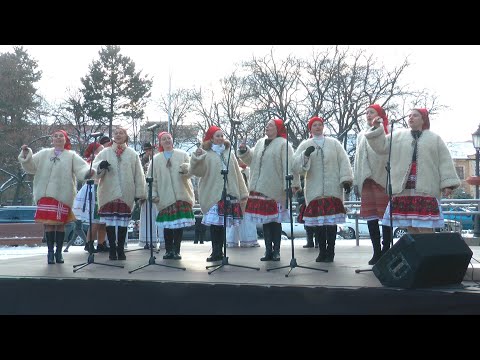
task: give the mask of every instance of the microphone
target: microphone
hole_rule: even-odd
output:
[[[146,129],[148,130],[152,130],[150,131],[157,129],[159,126],[160,128],[160,123],[156,123],[158,124],[151,125],[151,126]]]
[[[231,119],[230,122],[235,125],[240,125],[241,123],[241,121],[237,119],[238,120],[235,120]]]
[[[91,133],[89,137],[99,137],[104,135],[104,133],[102,132],[94,132],[96,133]]]
[[[146,153],[147,152],[143,152],[138,155],[141,157],[143,157]]]
[[[388,121],[391,123],[396,123],[402,121],[404,119],[409,117],[409,115],[405,115],[407,116],[404,116],[398,119],[390,120]]]

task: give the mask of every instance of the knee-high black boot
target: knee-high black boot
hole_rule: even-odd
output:
[[[382,243],[383,247],[382,245],[381,253],[382,255],[386,253],[389,250],[392,243],[393,236],[391,227],[390,226],[382,225],[382,239],[383,237]]]
[[[48,250],[47,257],[48,264],[55,264],[54,252],[55,238],[55,232],[51,231],[47,232],[45,232],[45,236]]]
[[[273,222],[271,226],[273,230],[272,233],[273,250],[272,255],[272,261],[280,261],[280,256],[281,236],[282,229],[281,227],[281,223],[275,222]]]
[[[335,247],[337,229],[337,225],[328,225],[326,226],[327,230],[326,234],[327,236],[327,242],[326,257],[325,262],[333,262],[335,253],[334,251]]]
[[[55,257],[56,263],[64,263],[64,258],[63,260],[62,252],[63,244],[65,236],[65,232],[63,230],[62,232],[58,231],[56,233],[55,231],[56,236],[55,240],[56,246]]]
[[[183,228],[179,228],[181,229],[175,229],[174,232],[174,259],[177,260],[181,260],[182,257],[181,257],[180,253],[181,243],[183,235]]]
[[[207,262],[209,262],[218,261],[223,259],[223,227],[221,226],[211,225],[210,228],[212,247],[212,251],[211,256],[207,258]]]
[[[271,224],[273,223],[265,223],[267,224],[263,224],[263,233],[265,245],[265,252],[264,256],[259,260],[264,261],[271,261],[272,259],[272,229]]]
[[[165,249],[165,254],[162,259],[173,259],[174,257],[174,252],[173,248],[174,242],[174,229],[166,228],[164,228]]]
[[[307,241],[306,245],[303,246],[303,248],[313,248],[314,246],[314,231],[313,227],[309,226],[305,226],[304,229],[305,227],[307,237]]]
[[[327,257],[326,248],[327,230],[326,225],[321,225],[323,226],[316,226],[314,227],[315,231],[315,236],[318,240],[319,248],[319,254],[315,261],[318,262],[325,262]]]
[[[107,226],[106,229],[107,237],[109,244],[109,259],[112,260],[117,260],[116,241],[116,233],[115,226]]]
[[[118,226],[118,243],[117,248],[118,260],[126,260],[126,256],[124,250],[127,232],[127,227]]]
[[[381,238],[378,220],[370,220],[366,222],[368,223],[367,224],[373,248],[373,257],[369,260],[368,264],[370,265],[374,265],[380,258],[382,254],[381,250],[380,239]]]

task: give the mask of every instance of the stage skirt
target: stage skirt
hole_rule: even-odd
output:
[[[363,185],[361,197],[360,218],[368,221],[371,220],[382,219],[385,212],[385,209],[389,201],[388,195],[383,187],[371,179],[366,179]]]
[[[48,225],[62,225],[76,220],[74,215],[70,207],[60,202],[53,198],[49,197],[42,197],[37,203],[37,209],[34,218],[35,222],[42,223]]]
[[[437,198],[424,194],[416,193],[414,189],[406,189],[399,195],[392,197],[392,218],[393,226],[404,227],[439,228],[444,228],[444,218],[440,203]],[[390,225],[390,206],[388,203],[381,223],[385,225]]]
[[[176,201],[175,203],[170,205],[164,209],[159,212],[156,218],[157,225],[159,228],[177,229],[191,226],[195,225],[195,221],[191,203],[183,201]]]
[[[206,214],[203,213],[202,224],[209,226],[210,225],[224,226],[224,218],[225,210],[224,201],[220,200],[210,208]],[[240,203],[236,197],[229,195],[230,199],[230,204],[232,205],[227,208],[226,219],[226,225],[227,227],[240,225],[243,218],[243,215]]]
[[[75,198],[72,210],[76,218],[84,222],[89,222],[89,205],[88,186],[86,182],[78,192]],[[92,214],[92,223],[101,223],[100,218],[98,214],[98,204],[96,198],[97,186],[93,186],[89,188],[92,194],[92,199],[91,199],[94,210]],[[85,211],[84,209],[84,205],[85,203]]]
[[[107,226],[115,226],[128,227],[131,216],[131,210],[129,206],[120,199],[116,199],[104,205],[100,208],[98,212],[100,217],[101,222],[105,222]]]
[[[251,222],[263,224],[273,222],[290,222],[290,212],[280,203],[275,200],[268,197],[261,193],[251,191],[248,198],[246,206],[244,218]]]
[[[334,225],[345,222],[346,220],[346,211],[342,202],[339,198],[333,197],[325,197],[323,198],[318,198],[311,201],[306,208],[304,212],[303,218],[305,226],[311,226]]]

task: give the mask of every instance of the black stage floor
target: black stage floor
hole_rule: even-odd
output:
[[[64,254],[65,264],[47,265],[45,248],[44,254],[0,261],[0,314],[151,315],[347,315],[404,314],[480,314],[479,266],[476,261],[480,256],[480,248],[472,245],[473,257],[462,282],[445,286],[410,289],[383,286],[372,271],[356,273],[356,269],[370,269],[367,263],[371,256],[371,246],[367,238],[357,246],[354,240],[338,240],[334,263],[315,263],[318,249],[303,249],[304,240],[295,240],[295,259],[297,265],[327,270],[328,272],[292,266],[291,240],[282,240],[281,262],[259,262],[264,253],[263,240],[259,240],[261,248],[227,248],[228,264],[209,274],[206,268],[210,264],[205,261],[210,253],[210,243],[200,244],[182,243],[182,261],[162,260],[164,250],[152,253],[157,259],[151,259],[151,253],[135,244],[129,244],[126,261],[109,261],[107,253],[94,254],[94,262],[75,272],[73,266],[87,261],[88,255],[81,247],[72,247]],[[187,270],[160,266],[161,264],[183,267]],[[123,269],[101,264],[125,265]],[[266,271],[282,265],[286,268]],[[232,265],[255,267],[259,270]],[[141,266],[150,265],[130,273]]]

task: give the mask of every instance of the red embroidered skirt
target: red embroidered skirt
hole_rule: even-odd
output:
[[[382,219],[387,205],[388,205],[389,199],[388,195],[383,187],[371,179],[366,179],[363,185],[362,190],[361,199],[360,218],[368,220]]]
[[[76,220],[76,219],[70,207],[64,204],[53,198],[49,197],[42,197],[37,203],[37,208],[34,219],[35,219],[35,222],[43,223],[49,225],[61,225]]]

